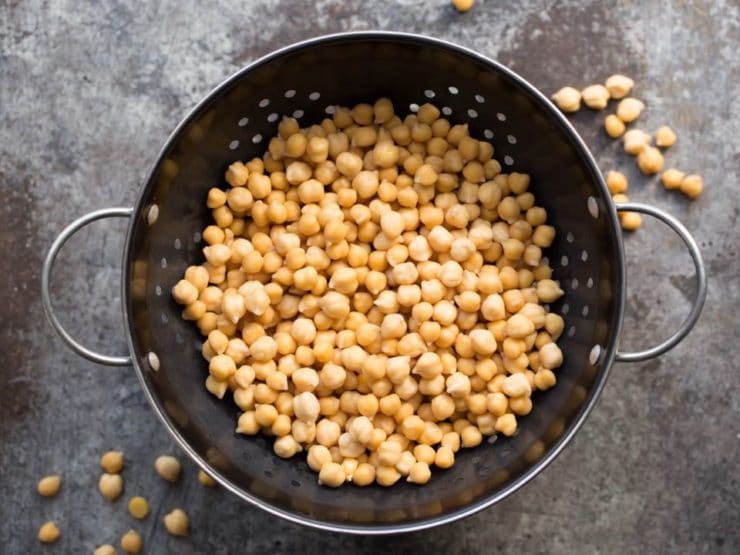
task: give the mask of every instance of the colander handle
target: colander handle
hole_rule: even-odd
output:
[[[623,362],[634,362],[643,361],[657,356],[666,352],[675,346],[686,336],[696,323],[699,317],[706,298],[707,290],[707,280],[705,266],[698,245],[686,228],[679,221],[669,214],[645,203],[617,203],[616,208],[618,212],[638,212],[655,217],[673,229],[680,237],[688,248],[695,267],[697,285],[690,312],[677,331],[665,341],[654,347],[639,352],[616,352],[616,360]]]
[[[42,303],[49,321],[63,341],[72,349],[80,355],[92,361],[109,366],[125,366],[133,364],[130,356],[110,356],[98,353],[84,346],[70,335],[64,328],[54,312],[50,292],[50,279],[55,260],[60,250],[69,238],[86,225],[97,220],[112,217],[131,217],[133,209],[126,207],[117,207],[97,210],[89,213],[73,221],[58,235],[50,247],[43,264],[41,277]]]

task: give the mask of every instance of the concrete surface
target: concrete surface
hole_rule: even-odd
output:
[[[91,553],[97,543],[112,542],[132,526],[143,532],[147,553],[402,553],[740,553],[740,405],[737,349],[740,282],[738,180],[740,6],[731,0],[704,2],[479,2],[473,11],[461,17],[443,0],[293,2],[288,0],[206,3],[187,0],[160,2],[6,0],[0,4],[0,238],[2,326],[0,345],[0,553]],[[201,488],[189,463],[180,487],[165,486],[150,470],[156,453],[176,450],[148,406],[132,370],[100,367],[75,356],[57,339],[44,318],[39,297],[39,271],[43,253],[60,229],[73,218],[95,208],[132,204],[143,177],[163,141],[182,116],[216,83],[255,57],[294,41],[332,31],[375,28],[422,32],[461,43],[512,66],[548,93],[565,84],[587,85],[619,70],[633,76],[649,108],[640,124],[649,130],[668,122],[680,135],[667,160],[704,175],[707,194],[692,203],[637,175],[633,162],[598,129],[603,114],[583,112],[573,118],[604,169],[624,168],[633,182],[631,197],[659,205],[682,219],[701,244],[711,279],[706,309],[695,331],[670,354],[643,364],[617,364],[595,412],[569,448],[532,484],[494,508],[451,526],[389,539],[349,537],[312,531],[272,518],[219,490]],[[80,233],[62,254],[54,282],[56,305],[71,331],[105,353],[124,353],[118,289],[123,222],[106,222]],[[689,258],[677,240],[655,222],[628,239],[629,304],[622,346],[643,348],[665,337],[685,315],[693,284]],[[111,447],[123,448],[130,462],[124,472],[127,494],[144,491],[153,502],[154,514],[141,524],[125,514],[125,496],[113,504],[102,502],[96,489],[98,454]],[[177,504],[190,510],[193,533],[187,540],[169,538],[160,523],[162,514]],[[36,479],[54,470],[65,477],[58,498],[44,501],[35,493]],[[63,536],[56,546],[42,548],[35,539],[38,526],[49,517],[59,521]]]

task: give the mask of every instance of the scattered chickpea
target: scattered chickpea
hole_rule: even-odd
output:
[[[656,146],[663,148],[668,148],[672,146],[676,142],[677,138],[676,133],[668,126],[662,126],[656,130],[654,135],[655,141]]]
[[[623,121],[618,118],[615,114],[610,114],[605,118],[604,123],[605,131],[610,137],[615,139],[621,137],[625,133],[626,127]]]
[[[686,174],[677,169],[673,168],[669,168],[661,174],[661,180],[664,186],[667,190],[679,189],[683,180],[686,176]]]
[[[628,189],[628,182],[626,177],[623,173],[616,171],[609,171],[606,176],[606,182],[610,192],[613,195],[621,193],[625,193]]]
[[[637,120],[645,107],[644,103],[638,99],[630,97],[628,97],[621,100],[617,106],[616,113],[617,117],[624,123],[629,123]]]
[[[175,536],[187,536],[189,533],[189,524],[190,526],[189,518],[185,511],[179,508],[175,508],[163,517],[163,521],[166,529],[169,534]]]
[[[470,10],[474,6],[475,0],[452,0],[453,5],[459,12],[464,13]]]
[[[101,456],[100,463],[101,468],[108,474],[116,474],[120,473],[124,465],[124,456],[122,452],[118,451],[108,451]]]
[[[646,175],[652,175],[662,170],[664,163],[664,159],[659,149],[651,146],[646,146],[637,156],[637,164],[642,173]]]
[[[625,152],[629,154],[636,155],[643,151],[650,143],[651,138],[650,135],[638,129],[630,129],[623,136],[623,143]]]
[[[631,91],[634,85],[634,81],[629,77],[619,74],[614,74],[607,78],[605,85],[612,99],[621,99],[627,96]]]
[[[392,486],[402,478],[420,485],[430,481],[431,467],[451,468],[458,450],[479,445],[486,435],[516,433],[516,418],[532,411],[531,391],[551,388],[564,357],[555,343],[565,323],[543,307],[564,294],[543,257],[556,236],[543,208],[536,206],[528,173],[503,174],[491,144],[471,136],[467,125],[452,125],[432,103],[402,120],[388,98],[350,108],[336,107],[331,119],[302,130],[294,118],[283,118],[264,158],[231,164],[225,176],[228,187],[210,189],[206,198],[215,223],[203,230],[205,264],[189,267],[171,292],[175,301],[183,305],[183,318],[194,320],[205,339],[201,353],[208,362],[207,390],[220,399],[230,392],[240,411],[236,433],[273,435],[273,452],[284,459],[302,453],[321,484],[332,488],[344,484]],[[585,104],[597,110],[611,97],[607,87],[598,84],[582,91]],[[582,93],[566,87],[552,97],[565,112],[579,109]],[[177,480],[179,462],[163,455],[154,466],[164,479]],[[627,185],[614,185],[614,176],[608,176],[610,190],[625,190]],[[214,482],[201,472],[198,479],[207,486]],[[115,485],[105,476],[105,489]]]
[[[587,87],[581,91],[582,100],[587,107],[596,110],[604,109],[607,105],[610,97],[610,93],[604,85],[596,84]]]
[[[38,538],[40,542],[45,543],[53,543],[57,541],[61,534],[61,533],[57,525],[53,521],[48,521],[42,525],[39,529],[38,534]]]
[[[580,91],[572,87],[563,87],[551,97],[562,112],[570,113],[578,111],[580,107],[582,96]]]
[[[51,497],[55,496],[58,492],[60,488],[61,482],[61,477],[57,475],[51,475],[45,477],[41,479],[38,483],[37,489],[39,494],[44,497]]]
[[[149,513],[149,506],[147,500],[143,497],[139,496],[135,496],[130,499],[128,504],[128,508],[129,512],[133,517],[141,520],[145,518]]]
[[[92,555],[116,555],[116,550],[112,545],[108,544],[104,544],[97,547]]]
[[[124,552],[131,554],[137,554],[141,552],[143,548],[143,541],[139,533],[132,529],[123,535],[120,541],[120,545]]]
[[[181,469],[180,462],[175,457],[167,455],[161,455],[156,459],[154,464],[157,474],[164,479],[170,482],[176,482],[179,476]]]
[[[119,497],[123,490],[123,480],[119,474],[109,474],[105,473],[100,477],[98,485],[100,493],[109,501],[113,501]]]
[[[701,195],[703,191],[703,181],[700,175],[692,174],[683,178],[680,185],[680,191],[690,198],[694,199]]]

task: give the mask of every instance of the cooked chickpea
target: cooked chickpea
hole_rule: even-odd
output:
[[[542,368],[536,372],[533,379],[535,387],[540,390],[546,390],[554,386],[556,382],[556,377],[552,370],[546,368]]]
[[[587,87],[581,91],[581,96],[585,105],[590,108],[596,110],[600,110],[606,107],[611,94],[604,85],[596,84]]]
[[[618,138],[624,134],[626,129],[625,123],[614,114],[610,114],[605,118],[604,123],[604,127],[606,132],[610,137],[614,139]]]
[[[690,198],[694,199],[701,195],[703,191],[703,181],[700,175],[691,174],[683,178],[680,185],[681,192]]]
[[[140,520],[146,518],[149,513],[149,506],[147,500],[143,497],[139,496],[135,496],[129,500],[128,506],[128,510],[131,515],[135,518]]]
[[[652,175],[662,170],[664,163],[664,158],[659,149],[651,146],[646,146],[637,156],[637,164],[642,173],[646,175]]]
[[[629,123],[635,121],[641,114],[645,107],[643,102],[635,98],[628,97],[621,100],[617,106],[616,113],[617,117],[624,123]]]
[[[293,408],[296,418],[309,422],[314,422],[317,418],[320,410],[319,401],[313,393],[306,391],[294,397],[293,402]]]
[[[182,279],[172,288],[172,295],[176,302],[183,305],[187,305],[191,304],[197,300],[199,295],[198,288],[189,281]]]
[[[104,473],[100,478],[98,484],[99,492],[109,501],[113,501],[121,495],[123,488],[123,480],[119,474],[114,474]]]
[[[655,144],[659,147],[664,148],[668,148],[672,146],[676,142],[677,138],[676,133],[668,126],[662,126],[656,130],[654,135],[655,139]]]
[[[323,465],[320,470],[318,480],[320,484],[330,487],[338,487],[344,483],[346,479],[346,475],[341,465],[335,462],[328,462]]]
[[[48,521],[42,525],[39,529],[38,534],[38,538],[41,543],[45,543],[47,544],[56,542],[60,538],[61,533],[56,523],[52,521]]]
[[[661,180],[665,188],[669,190],[678,189],[680,188],[682,182],[686,176],[686,174],[677,169],[673,168],[669,168],[661,174]]]
[[[37,486],[37,490],[40,495],[44,497],[51,497],[55,496],[58,492],[61,484],[61,480],[60,476],[56,475],[51,475],[43,478],[39,481]]]
[[[570,86],[562,88],[552,95],[552,98],[560,110],[567,113],[577,112],[580,108],[581,101],[582,97],[581,92]]]
[[[434,464],[438,467],[444,469],[450,468],[454,465],[455,457],[453,450],[448,447],[444,446],[440,446],[437,450],[435,455]]]
[[[167,455],[161,455],[156,459],[154,464],[157,474],[164,479],[170,482],[176,482],[180,474],[181,468],[180,462],[175,457]]]
[[[621,226],[624,230],[629,231],[635,231],[641,226],[642,222],[642,218],[640,214],[636,212],[620,212],[619,217]]]
[[[623,143],[624,151],[628,153],[628,154],[637,155],[649,146],[651,139],[650,135],[639,129],[629,129],[623,136]]]
[[[202,470],[198,470],[198,479],[201,484],[207,487],[216,487],[216,481],[210,476]]]
[[[616,99],[622,99],[630,93],[634,85],[634,81],[629,77],[619,74],[614,74],[607,78],[605,82],[605,86],[609,93],[611,98]]]
[[[189,533],[189,518],[185,511],[179,508],[175,508],[163,517],[163,522],[168,533],[174,536],[187,536]]]
[[[621,193],[625,193],[628,189],[628,182],[626,177],[623,173],[616,171],[609,171],[606,176],[606,182],[610,192],[612,195]]]
[[[539,353],[539,357],[542,367],[549,369],[557,368],[563,363],[563,356],[559,347],[554,343],[549,343],[540,348]]]

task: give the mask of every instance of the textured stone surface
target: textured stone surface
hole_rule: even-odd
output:
[[[737,313],[740,309],[738,201],[740,65],[737,61],[740,9],[733,1],[701,2],[483,2],[461,17],[444,0],[352,1],[255,1],[208,6],[192,0],[144,3],[113,0],[94,2],[11,1],[0,3],[0,257],[3,262],[0,390],[0,533],[2,553],[90,553],[96,543],[115,542],[130,526],[141,530],[148,553],[337,552],[385,552],[514,553],[737,553],[740,549],[740,449]],[[604,113],[580,112],[573,119],[604,169],[624,168],[633,182],[631,197],[659,205],[682,219],[702,247],[711,280],[707,305],[697,328],[679,347],[655,361],[615,367],[596,410],[568,449],[527,488],[491,509],[443,528],[389,539],[363,539],[313,531],[272,518],[217,489],[202,488],[188,462],[179,488],[158,480],[151,467],[157,453],[177,451],[149,408],[132,370],[99,367],[74,355],[57,339],[44,319],[39,297],[40,258],[56,234],[71,219],[94,208],[131,204],[156,152],[180,118],[216,83],[254,58],[290,42],[328,32],[374,28],[421,32],[459,42],[510,65],[548,94],[563,84],[586,85],[619,70],[633,76],[649,108],[640,124],[649,129],[669,122],[680,136],[667,160],[704,175],[708,192],[695,203],[665,192],[655,181],[639,178],[633,163],[598,128]],[[123,222],[102,222],[78,234],[61,255],[54,281],[55,305],[72,333],[103,352],[124,353],[118,289]],[[656,223],[648,220],[642,231],[627,239],[629,288],[628,309],[622,343],[631,348],[649,346],[664,337],[685,315],[693,286],[689,258],[678,240]],[[130,462],[124,472],[126,495],[113,504],[103,503],[96,489],[98,454],[111,447],[123,448]],[[161,516],[176,505],[190,511],[193,531],[191,539],[170,539],[161,525]],[[150,497],[154,513],[141,524],[125,514],[125,499],[139,492]],[[63,536],[55,548],[41,548],[34,538],[39,525],[50,517],[58,520]],[[65,477],[58,498],[43,501],[35,492],[36,479],[52,471]]]

